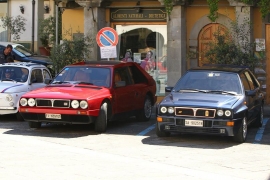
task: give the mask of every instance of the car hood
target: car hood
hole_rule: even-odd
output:
[[[4,81],[0,81],[0,92],[3,93],[14,93],[27,92],[28,90],[28,89],[27,85],[23,83],[9,82]]]
[[[182,106],[187,107],[187,106],[192,107],[217,107],[230,108],[243,96],[235,95],[213,94],[207,93],[188,93],[184,92],[186,93],[172,93],[167,96],[162,100],[161,104],[164,105]]]
[[[109,94],[109,89],[106,88],[88,85],[87,86],[73,85],[67,85],[69,86],[61,85],[57,85],[53,86],[49,85],[49,86],[28,92],[22,97],[31,98],[29,97],[35,98],[54,99],[87,99],[98,98],[99,96],[103,96]]]

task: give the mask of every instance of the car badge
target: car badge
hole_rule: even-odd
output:
[[[181,110],[177,112],[180,114],[183,112]]]
[[[209,111],[205,111],[205,116],[209,116]]]
[[[65,101],[64,106],[67,106],[69,104],[66,102]]]

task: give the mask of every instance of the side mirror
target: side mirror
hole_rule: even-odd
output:
[[[50,79],[46,78],[45,80],[45,84],[47,84],[47,85],[51,83],[52,81],[52,79]]]
[[[171,92],[173,88],[174,87],[165,87],[165,92]]]
[[[245,90],[245,95],[248,96],[255,96],[256,95],[256,91],[252,90]]]

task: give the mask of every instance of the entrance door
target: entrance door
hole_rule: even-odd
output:
[[[208,63],[206,58],[205,57],[205,53],[209,48],[209,43],[215,41],[215,33],[219,32],[220,34],[224,34],[227,30],[227,28],[220,24],[215,23],[211,23],[211,24],[206,25],[201,31],[199,35],[199,55],[198,66],[203,66],[201,65],[206,64]]]

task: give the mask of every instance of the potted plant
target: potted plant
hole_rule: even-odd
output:
[[[42,45],[40,48],[39,46],[40,54],[43,55],[49,56],[51,47],[53,44],[55,40],[55,18],[51,16],[47,18],[46,19],[40,20],[40,23],[38,33],[39,38]]]

